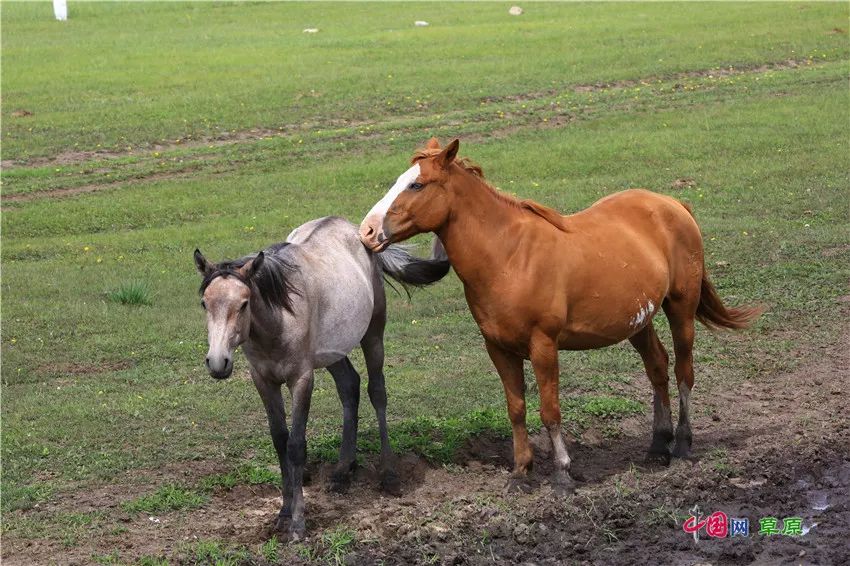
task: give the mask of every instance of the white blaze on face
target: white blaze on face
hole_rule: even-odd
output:
[[[376,203],[366,216],[367,219],[372,219],[377,220],[381,225],[388,210],[399,194],[418,178],[420,171],[419,163],[412,166],[398,178],[396,182],[385,195],[381,200]]]

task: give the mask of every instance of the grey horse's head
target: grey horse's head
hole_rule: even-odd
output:
[[[200,288],[201,304],[207,314],[209,350],[206,359],[206,366],[211,376],[220,379],[230,377],[233,367],[233,351],[248,339],[254,315],[273,315],[272,311],[280,309],[292,312],[292,296],[299,293],[291,284],[290,276],[297,268],[278,254],[289,244],[281,243],[273,246],[264,251],[232,261],[226,261],[216,264],[208,262],[198,249],[194,253],[194,263],[203,278]]]
[[[201,287],[201,304],[206,312],[209,349],[205,360],[205,364],[211,376],[217,379],[225,379],[231,375],[233,367],[233,354],[236,348],[246,340],[250,332],[252,287],[251,282],[265,262],[265,256],[263,252],[237,266],[235,261],[216,265],[208,262],[199,250],[195,250],[194,257],[196,267],[204,278]]]

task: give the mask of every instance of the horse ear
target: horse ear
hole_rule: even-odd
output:
[[[459,147],[459,140],[455,139],[438,154],[436,160],[443,168],[447,168],[450,165],[457,155]]]
[[[437,138],[435,137],[431,137],[426,144],[426,149],[433,150],[441,149]]]
[[[260,251],[255,257],[244,264],[240,271],[245,278],[249,280],[253,277],[262,266],[265,260],[265,256],[263,251]]]
[[[211,263],[208,262],[199,249],[195,249],[194,254],[194,261],[196,268],[201,275],[205,275],[213,271],[214,267]]]

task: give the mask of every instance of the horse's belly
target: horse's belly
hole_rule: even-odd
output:
[[[642,289],[616,297],[605,298],[601,296],[574,304],[568,311],[567,322],[559,336],[559,345],[560,349],[577,350],[599,348],[618,343],[632,336],[649,324],[658,311],[666,291],[659,284],[658,289]]]

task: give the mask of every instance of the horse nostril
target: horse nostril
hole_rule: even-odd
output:
[[[366,237],[369,237],[373,236],[374,232],[374,228],[370,226],[369,226],[367,231],[366,232]]]
[[[230,358],[225,358],[224,361],[225,368],[229,366],[231,362]]]
[[[205,364],[208,368],[210,363],[210,358],[208,357],[206,357],[205,360]]]

